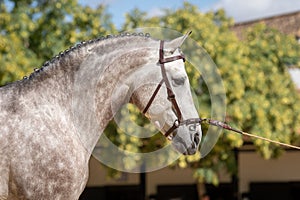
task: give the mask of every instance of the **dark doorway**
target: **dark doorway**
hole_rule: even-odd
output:
[[[130,185],[126,186],[114,186],[94,187],[87,187],[82,194],[79,199],[80,200],[100,200],[98,199],[105,200],[141,200],[141,191],[140,186],[136,185]]]
[[[157,188],[157,200],[169,200],[173,199],[180,200],[198,200],[197,184],[193,184],[191,185],[159,185]]]
[[[250,195],[251,199],[258,200],[272,199],[273,200],[283,200],[281,199],[288,200],[299,200],[300,198],[300,182],[253,182],[255,183],[250,183]]]

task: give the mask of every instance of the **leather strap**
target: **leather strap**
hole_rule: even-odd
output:
[[[164,52],[163,48],[164,46],[164,42],[162,39],[160,43],[159,56],[159,63],[161,68],[162,78],[162,79],[158,85],[150,98],[150,99],[142,112],[144,114],[147,112],[153,102],[161,87],[163,83],[165,83],[167,90],[168,99],[172,104],[177,116],[177,118],[174,122],[172,127],[165,133],[166,138],[167,137],[176,129],[181,125],[182,118],[182,114],[179,107],[175,97],[175,95],[173,91],[166,73],[166,70],[164,64],[170,62],[172,62],[176,60],[183,59],[184,62],[186,60],[185,59],[184,55],[179,55],[171,57],[165,58],[164,57]]]
[[[164,79],[162,79],[158,85],[153,93],[153,94],[150,99],[148,103],[142,112],[144,114],[147,112],[156,96],[160,89],[164,81]]]

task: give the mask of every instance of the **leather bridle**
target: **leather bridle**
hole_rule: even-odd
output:
[[[185,120],[183,120],[182,114],[175,97],[175,95],[173,91],[166,73],[165,65],[163,64],[167,63],[182,59],[185,63],[185,56],[182,54],[175,56],[164,58],[164,41],[162,40],[160,41],[159,58],[159,63],[161,68],[162,78],[162,79],[156,88],[147,104],[142,113],[145,114],[148,110],[153,102],[161,87],[163,83],[165,83],[167,91],[167,98],[171,103],[177,117],[172,126],[166,131],[165,136],[170,139],[172,139],[171,135],[170,134],[180,126],[183,125],[196,124],[201,123],[201,119],[197,118],[192,118]]]

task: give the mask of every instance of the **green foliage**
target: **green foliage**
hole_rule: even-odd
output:
[[[215,185],[218,185],[219,183],[218,176],[217,174],[213,169],[209,168],[199,168],[197,169],[196,169],[193,175],[195,179],[198,179],[198,182],[202,182],[200,183],[206,182],[211,183]]]
[[[254,29],[247,32],[247,38],[245,42],[246,47],[250,49],[244,55],[250,61],[245,63],[245,67],[240,69],[244,80],[248,80],[244,83],[245,93],[241,99],[236,99],[235,103],[245,105],[240,108],[247,111],[248,116],[244,116],[239,120],[243,129],[271,139],[278,140],[287,143],[293,142],[293,138],[297,136],[296,133],[299,129],[300,122],[299,117],[300,109],[299,102],[300,98],[292,81],[288,72],[288,66],[299,66],[299,61],[300,55],[299,46],[292,37],[282,35],[278,31],[268,28],[264,24],[259,24]],[[266,159],[278,156],[279,151],[278,147],[259,140],[254,141],[260,152]],[[232,109],[233,105],[228,108]]]
[[[110,17],[105,11],[105,6],[100,6],[96,8],[85,7],[77,3],[77,1],[67,0],[39,1],[34,0],[0,1],[0,53],[0,85],[19,79],[26,75],[35,68],[40,67],[42,63],[48,60],[59,52],[64,50],[78,42],[108,34],[116,31],[114,26],[111,22]]]

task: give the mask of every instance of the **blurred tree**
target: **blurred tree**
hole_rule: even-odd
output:
[[[116,30],[111,21],[110,16],[105,12],[105,7],[100,5],[96,8],[92,8],[80,5],[77,1],[67,0],[53,0],[49,1],[25,0],[5,0],[0,2],[0,55],[0,85],[22,78],[36,67],[39,67],[44,62],[60,52],[66,49],[77,42],[105,35],[108,33],[114,33]]]
[[[247,32],[247,39],[240,42],[229,28],[234,24],[232,19],[228,18],[223,10],[203,14],[194,6],[185,2],[183,7],[177,10],[166,10],[163,16],[147,18],[147,14],[141,12],[136,9],[132,12],[127,14],[123,30],[144,27],[166,27],[184,33],[188,30],[193,30],[192,38],[196,40],[209,54],[217,65],[225,85],[227,100],[227,107],[226,120],[235,127],[256,134],[272,139],[288,143],[299,142],[300,124],[300,98],[288,73],[288,66],[300,67],[300,48],[294,38],[282,34],[275,30],[269,28],[262,24]],[[206,157],[200,160],[199,155],[182,157],[175,163],[180,167],[195,167],[195,178],[201,182],[205,181],[218,185],[218,172],[225,167],[229,173],[234,174],[238,171],[233,149],[243,146],[243,140],[242,136],[232,132],[224,131],[214,148]],[[186,66],[192,86],[195,91],[202,91],[198,94],[198,100],[201,107],[199,111],[200,116],[205,118],[210,116],[210,97],[206,85],[198,76]],[[262,156],[267,159],[274,158],[280,155],[282,148],[260,140],[252,140]],[[204,126],[204,130],[208,127]]]

